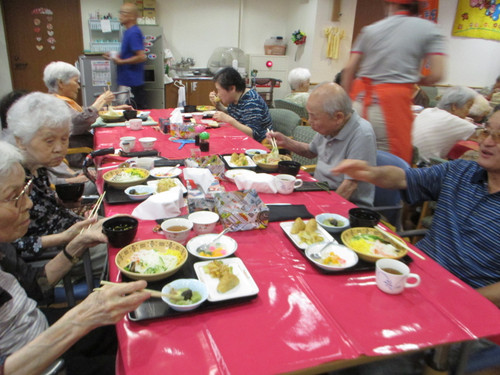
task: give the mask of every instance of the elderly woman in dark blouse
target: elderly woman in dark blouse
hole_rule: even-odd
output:
[[[50,187],[46,168],[59,165],[63,160],[67,152],[71,121],[71,112],[65,103],[51,95],[35,92],[22,97],[12,105],[7,114],[8,127],[6,138],[20,149],[24,157],[23,164],[27,179],[33,179],[30,197],[34,203],[33,207],[30,211],[30,217],[31,221],[26,235],[16,241],[15,245],[22,255],[27,256],[39,254],[43,249],[66,245],[78,234],[82,226],[81,222],[82,218],[60,204],[57,200],[54,192]]]
[[[267,105],[261,96],[253,89],[246,88],[245,80],[241,76],[239,72],[233,68],[228,67],[217,72],[214,78],[217,93],[211,92],[209,98],[219,111],[215,113],[214,118],[215,120],[228,123],[232,126],[260,142],[265,139],[267,129],[272,130],[272,122]]]

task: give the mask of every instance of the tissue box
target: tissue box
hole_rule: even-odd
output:
[[[205,195],[199,188],[192,180],[187,180],[186,184],[188,192],[187,195],[187,201],[189,213],[205,210],[214,211],[215,207],[215,196],[225,191],[224,187],[220,183],[220,181],[216,179],[210,186],[207,193]]]
[[[214,176],[219,177],[223,175],[225,171],[225,167],[224,163],[218,155],[213,155],[209,156],[204,156],[192,158],[185,159],[185,166],[189,167],[193,167],[208,168]]]
[[[218,194],[214,196],[216,210],[220,217],[224,227],[231,226],[232,231],[240,231],[256,229],[266,229],[269,219],[269,208],[263,203],[258,194],[254,189],[241,191],[227,192]]]

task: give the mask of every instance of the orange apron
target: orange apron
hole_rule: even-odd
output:
[[[354,81],[350,96],[354,101],[360,93],[364,92],[363,111],[361,116],[369,121],[367,114],[368,108],[372,103],[374,93],[376,94],[384,117],[390,153],[398,156],[411,164],[413,153],[411,137],[413,119],[413,115],[411,109],[413,84],[391,83],[385,83],[373,85],[371,79],[363,77]]]

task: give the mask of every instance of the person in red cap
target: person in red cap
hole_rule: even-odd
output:
[[[354,102],[354,108],[373,125],[377,139],[377,148],[392,153],[411,163],[413,151],[411,139],[411,132],[413,117],[411,109],[413,88],[413,84],[428,85],[436,83],[443,77],[445,68],[445,40],[435,23],[418,17],[418,1],[410,0],[386,0],[387,17],[362,29],[352,49],[350,59],[342,74],[342,85]],[[422,77],[420,73],[425,58],[431,73]]]

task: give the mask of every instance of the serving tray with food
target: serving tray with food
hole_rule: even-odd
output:
[[[256,165],[252,158],[244,153],[235,153],[231,154],[221,155],[222,158],[228,169],[237,168],[246,168],[255,169]]]

